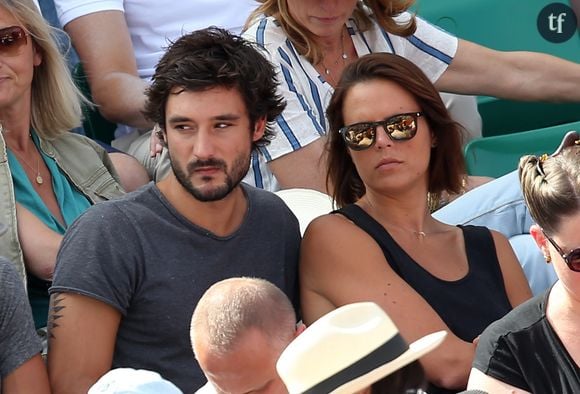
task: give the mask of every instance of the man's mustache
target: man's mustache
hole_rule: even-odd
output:
[[[213,167],[221,169],[225,171],[227,166],[225,162],[223,160],[215,159],[209,159],[205,160],[199,160],[191,162],[188,163],[187,168],[188,172],[193,172],[199,168],[208,167]]]

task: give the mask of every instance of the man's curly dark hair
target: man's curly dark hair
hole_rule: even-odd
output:
[[[232,34],[226,30],[215,27],[210,27],[184,35],[171,44],[157,65],[150,87],[146,90],[147,100],[144,115],[165,130],[165,109],[168,98],[174,88],[179,87],[189,91],[204,91],[215,87],[236,88],[245,102],[252,130],[259,119],[265,118],[268,123],[263,137],[254,143],[254,146],[266,145],[275,136],[270,124],[285,108],[285,101],[277,92],[276,73],[271,63],[260,53],[261,49],[240,37]]]

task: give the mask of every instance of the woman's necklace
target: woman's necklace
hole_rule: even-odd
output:
[[[434,231],[426,232],[422,230],[414,230],[397,225],[389,222],[383,221],[382,225],[394,229],[402,230],[411,233],[415,236],[418,241],[424,241],[427,235],[434,234],[440,231]],[[371,211],[378,212],[374,207],[374,206],[370,201],[366,200],[366,204],[369,209],[367,212]]]
[[[331,67],[333,66],[337,66],[338,65],[340,60],[342,60],[342,64],[344,65],[346,60],[348,59],[348,55],[345,51],[344,44],[344,28],[341,32],[341,53],[336,59],[333,63]],[[331,75],[331,71],[330,69],[323,60],[321,60],[322,66],[323,66],[325,75],[326,75],[332,78]]]
[[[34,172],[36,173],[35,181],[39,186],[43,184],[44,180],[40,172],[40,160],[41,159],[37,158],[36,163],[36,169],[31,165],[18,153],[13,148],[12,152],[19,158],[20,162],[24,163],[27,166]],[[31,134],[30,137],[32,138]]]

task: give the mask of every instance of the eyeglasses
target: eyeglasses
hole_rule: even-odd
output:
[[[411,139],[416,135],[417,129],[417,118],[424,115],[421,111],[408,113],[398,114],[381,121],[373,122],[363,122],[345,126],[338,131],[342,136],[345,142],[350,149],[358,151],[370,148],[376,141],[377,126],[381,126],[385,131],[391,140],[396,141],[402,141]]]
[[[0,29],[0,55],[9,56],[14,56],[18,55],[21,47],[27,43],[27,33],[22,27],[18,26],[5,27],[7,28]]]
[[[557,251],[563,259],[567,265],[569,269],[575,272],[580,272],[580,248],[576,248],[567,254],[565,254],[561,247],[558,245],[556,243],[551,237],[547,236],[544,231],[544,235]]]

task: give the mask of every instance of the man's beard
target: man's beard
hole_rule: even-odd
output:
[[[245,176],[248,171],[250,163],[250,153],[245,154],[240,154],[232,163],[232,167],[230,172],[228,172],[227,164],[222,160],[217,159],[199,160],[193,162],[189,162],[186,169],[187,173],[183,171],[175,161],[170,157],[171,166],[176,178],[183,188],[196,199],[203,202],[217,201],[221,200],[231,193],[239,184]],[[201,188],[196,188],[191,181],[191,176],[196,169],[202,167],[215,167],[221,169],[225,175],[225,180],[223,184],[208,190],[204,190]],[[202,180],[211,181],[211,177],[202,177]]]

